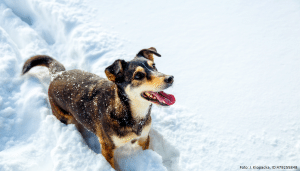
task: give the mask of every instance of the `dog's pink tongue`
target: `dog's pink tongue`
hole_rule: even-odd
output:
[[[162,103],[164,102],[168,105],[173,105],[175,102],[176,101],[174,96],[171,94],[166,94],[165,92],[161,91],[159,92],[152,92],[153,96],[154,94],[158,100]]]

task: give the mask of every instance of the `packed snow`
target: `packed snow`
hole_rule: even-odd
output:
[[[191,171],[208,170],[225,171],[240,170],[241,166],[300,166],[300,79],[300,3],[296,0],[275,1],[267,0],[224,1],[220,0],[165,1],[153,0],[139,1],[65,0],[0,0],[0,171],[95,170],[108,171],[113,169],[101,154],[100,146],[96,137],[91,133],[84,140],[74,125],[64,125],[52,115],[48,99],[48,87],[51,79],[48,70],[43,67],[36,67],[22,77],[21,70],[24,63],[29,57],[39,54],[45,54],[53,57],[64,65],[66,69],[81,69],[105,77],[104,69],[118,59],[131,60],[139,50],[154,46],[163,57],[154,59],[158,70],[164,73],[174,75],[175,79],[174,86],[165,91],[175,95],[177,103],[167,108],[154,106],[152,113],[153,124],[150,134],[151,139],[149,151],[125,146],[117,150],[115,157],[117,170],[170,171],[187,170]]]

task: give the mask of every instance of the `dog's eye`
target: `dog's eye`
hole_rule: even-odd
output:
[[[154,63],[152,66],[155,70],[156,68],[156,67]]]
[[[136,80],[140,80],[144,78],[145,76],[145,74],[141,72],[139,72],[135,74],[134,79]]]

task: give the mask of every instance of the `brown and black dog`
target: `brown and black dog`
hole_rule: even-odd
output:
[[[38,55],[30,58],[24,63],[22,74],[26,74],[33,66],[47,66],[53,79],[50,84],[48,94],[53,114],[62,122],[66,124],[74,124],[81,133],[85,128],[94,133],[98,138],[101,145],[102,154],[114,169],[114,153],[115,149],[124,145],[129,142],[133,144],[138,143],[144,150],[149,148],[149,141],[150,143],[149,133],[151,125],[151,108],[153,103],[163,106],[169,106],[175,103],[175,99],[173,95],[164,93],[163,90],[169,87],[173,84],[174,80],[173,76],[163,74],[159,72],[155,66],[154,61],[153,54],[160,57],[155,48],[152,47],[148,49],[142,49],[133,60],[127,62],[119,59],[105,69],[105,73],[108,79],[102,78],[94,74],[79,70],[74,70],[66,71],[63,65],[51,57],[43,55]]]

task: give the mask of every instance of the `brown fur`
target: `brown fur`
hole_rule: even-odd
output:
[[[149,148],[150,139],[149,134],[151,126],[151,118],[150,114],[152,105],[149,101],[143,100],[139,93],[143,91],[157,91],[168,87],[172,84],[163,82],[168,76],[158,72],[153,66],[153,59],[151,57],[152,53],[159,56],[155,48],[142,49],[132,61],[126,62],[123,60],[116,60],[113,64],[106,68],[105,73],[108,79],[102,78],[94,74],[79,70],[75,70],[65,71],[64,66],[52,58],[48,56],[41,55],[33,57],[26,61],[23,68],[23,75],[35,66],[45,66],[49,68],[50,74],[57,74],[57,75],[50,84],[48,93],[49,99],[53,114],[57,119],[66,124],[75,124],[78,130],[82,133],[85,128],[94,133],[98,138],[101,145],[102,154],[114,169],[114,153],[115,149],[129,142],[133,143],[137,142],[144,150]],[[146,76],[139,80],[134,80],[135,76],[138,72],[142,72]],[[145,70],[144,65],[150,65],[151,71]],[[63,71],[60,75],[58,71]]]
[[[161,57],[161,55],[157,53],[157,50],[153,47],[151,47],[147,49],[143,49],[136,55],[138,56],[140,55],[145,57],[147,59],[151,61],[154,61],[153,54],[154,54],[159,57]]]

